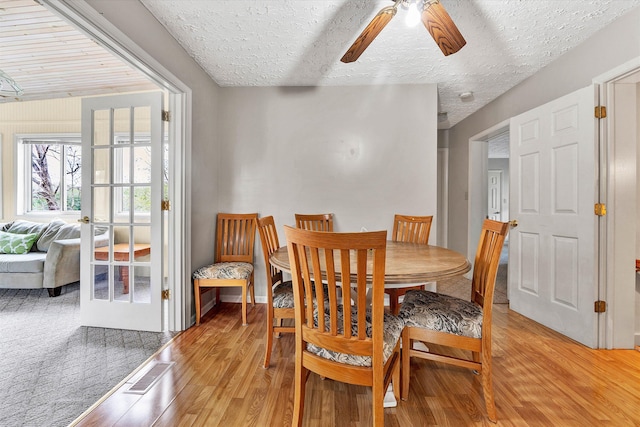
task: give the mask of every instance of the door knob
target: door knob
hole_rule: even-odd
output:
[[[88,216],[86,216],[82,217],[83,218],[76,220],[79,222],[87,224],[91,221],[90,220]]]
[[[518,226],[518,224],[517,220],[513,220],[509,221],[509,224],[511,228],[514,228]]]

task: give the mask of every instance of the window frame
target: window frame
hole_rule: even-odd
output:
[[[31,150],[29,146],[40,143],[45,144],[74,145],[82,148],[81,133],[59,133],[52,132],[48,133],[38,133],[18,134],[14,135],[16,160],[14,169],[15,189],[16,187],[15,207],[17,216],[40,217],[47,218],[63,216],[64,217],[80,217],[81,210],[66,210],[66,194],[67,192],[65,179],[64,162],[60,162],[61,190],[61,210],[33,210],[31,205],[32,181],[33,172],[31,162]]]

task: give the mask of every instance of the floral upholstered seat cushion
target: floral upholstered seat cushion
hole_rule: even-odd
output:
[[[385,363],[392,353],[401,335],[404,324],[401,318],[385,312],[384,317],[384,329],[383,358]],[[306,349],[310,352],[319,356],[336,362],[359,366],[371,367],[371,357],[341,353],[330,350],[310,344],[308,344]],[[357,336],[357,312],[355,307],[352,307],[352,334]],[[367,309],[366,318],[366,335],[370,338],[372,333],[371,324],[371,311]],[[343,315],[340,309],[338,323],[338,333],[343,333]],[[314,322],[317,326],[318,318],[317,308],[314,312]],[[327,311],[326,323],[328,327],[328,309]]]
[[[405,326],[425,328],[431,330],[450,333],[456,335],[474,338],[481,338],[483,317],[482,308],[475,303],[450,296],[433,292],[420,290],[413,290],[406,293],[398,316],[404,320]]]
[[[193,279],[242,279],[246,280],[249,279],[254,269],[252,264],[243,262],[221,262],[206,266],[200,268],[193,273]]]
[[[273,290],[273,308],[294,308],[294,299],[292,283],[291,281],[286,281],[278,284]]]
[[[278,284],[273,290],[273,308],[294,308],[294,302],[293,285],[291,281],[287,281]],[[327,286],[325,283],[323,286],[324,291],[323,295],[324,295],[325,304],[329,304],[329,300]],[[316,305],[314,297],[314,308]]]

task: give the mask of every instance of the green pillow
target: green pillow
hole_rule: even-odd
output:
[[[40,233],[19,234],[0,231],[0,253],[11,254],[23,254],[29,252],[37,239]]]

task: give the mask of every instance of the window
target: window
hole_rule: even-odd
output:
[[[18,159],[17,166],[18,202],[17,206],[21,213],[56,212],[79,212],[81,208],[81,141],[79,135],[66,135],[62,136],[50,135],[24,135],[17,138],[17,151]]]

